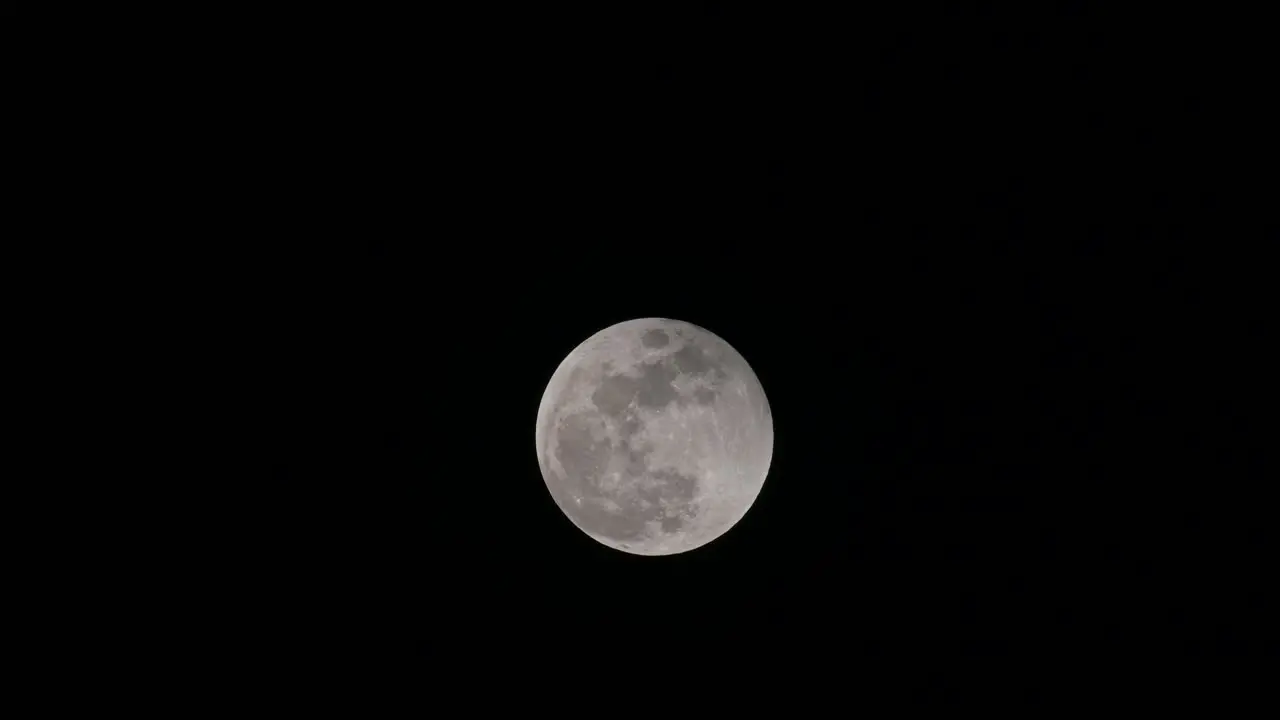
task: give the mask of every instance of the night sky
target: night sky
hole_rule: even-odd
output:
[[[263,517],[283,518],[281,565],[315,569],[325,608],[321,639],[368,635],[425,665],[467,675],[503,662],[569,654],[605,668],[700,654],[819,663],[819,658],[995,652],[1017,656],[1197,648],[1250,641],[1217,622],[1203,623],[1193,567],[1225,582],[1236,568],[1203,552],[1193,530],[1214,523],[1180,473],[1154,469],[1204,441],[1195,432],[1165,433],[1173,414],[1222,400],[1153,358],[1189,357],[1199,295],[1180,281],[1198,262],[1181,250],[1213,196],[1184,184],[1196,147],[1183,141],[1200,108],[1155,48],[1129,53],[1125,23],[1065,6],[1008,16],[926,8],[775,15],[751,6],[688,4],[677,10],[576,12],[448,10],[391,18],[284,20],[250,40],[256,60],[241,70],[255,99],[255,141],[210,152],[249,152],[238,188],[262,237],[282,239],[261,261],[267,293],[254,325],[272,402],[256,411],[273,458]],[[546,490],[534,452],[534,419],[546,381],[571,348],[608,324],[648,315],[691,321],[729,341],[756,370],[772,407],[776,447],[768,478],[751,512],[725,536],[694,552],[662,558],[635,557],[600,546],[565,519]]]

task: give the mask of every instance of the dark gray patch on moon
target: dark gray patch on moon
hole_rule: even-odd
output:
[[[681,373],[697,375],[705,373],[711,370],[712,366],[705,355],[704,351],[691,344],[686,344],[668,358],[669,362]]]
[[[678,393],[672,383],[679,374],[663,364],[647,364],[640,366],[642,375],[638,378],[620,374],[607,374],[593,393],[591,398],[596,407],[607,415],[620,418],[633,401],[642,408],[661,409],[678,398]]]
[[[593,392],[591,398],[594,405],[603,413],[610,416],[620,416],[627,408],[633,399],[635,391],[631,384],[632,379],[621,375],[609,375]]]
[[[586,493],[589,485],[598,485],[599,478],[606,467],[613,450],[607,440],[598,440],[592,430],[600,425],[600,419],[589,413],[577,413],[566,418],[558,433],[559,442],[555,452],[556,457],[570,480],[576,482],[574,489]]]
[[[665,347],[669,344],[670,340],[667,334],[663,330],[657,329],[651,329],[642,334],[641,341],[642,345],[647,348],[656,349]]]
[[[656,470],[651,472],[652,476],[661,482],[665,490],[664,496],[670,499],[686,502],[693,498],[697,489],[697,479],[671,470]]]
[[[679,374],[663,364],[646,365],[637,392],[636,401],[641,407],[660,409],[677,400],[679,396],[677,391],[673,384]]]
[[[695,404],[704,405],[713,405],[719,390],[727,378],[726,373],[720,369],[706,351],[692,344],[687,344],[664,360],[680,373],[702,378],[709,387],[700,387],[693,392]]]
[[[697,489],[697,482],[696,478],[665,470],[657,470],[650,474],[661,483],[660,497],[666,501],[668,508],[673,508],[677,514],[669,515],[664,508],[660,522],[663,531],[668,533],[678,531],[684,527],[686,518],[693,518],[696,514],[696,508],[691,504]]]
[[[619,422],[619,431],[625,442],[640,431],[642,425],[634,412],[627,411]]]

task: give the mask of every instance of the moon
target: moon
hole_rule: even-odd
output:
[[[557,367],[539,404],[535,436],[537,455],[544,481],[557,506],[578,529],[608,547],[636,555],[671,555],[696,549],[723,535],[744,517],[760,493],[771,462],[773,438],[771,411],[761,384],[744,358],[720,337],[691,323],[661,318],[628,320],[597,332],[574,349]]]

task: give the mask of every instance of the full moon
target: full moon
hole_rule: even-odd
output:
[[[722,535],[744,517],[762,489],[772,457],[773,434],[771,412],[761,384],[743,357],[723,340],[704,328],[676,320],[649,318],[623,322],[599,331],[575,348],[559,365],[540,399],[535,436],[537,455],[544,481],[556,504],[578,529],[608,547],[637,555],[671,555],[699,548]]]

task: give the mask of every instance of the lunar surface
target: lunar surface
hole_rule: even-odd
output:
[[[652,318],[623,322],[596,333],[571,352],[555,371],[541,399],[536,428],[537,454],[544,480],[557,505],[580,530],[606,546],[638,555],[670,555],[696,549],[724,534],[746,514],[761,490],[770,465],[773,441],[771,411],[760,383],[746,361],[722,339],[698,326],[675,320]]]

